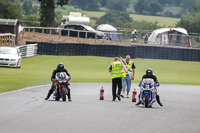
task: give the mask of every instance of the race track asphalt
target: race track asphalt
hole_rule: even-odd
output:
[[[200,133],[200,86],[186,85],[162,85],[158,88],[158,92],[161,98],[161,102],[165,105],[161,108],[156,102],[152,108],[145,108],[142,106],[136,106],[131,100],[131,98],[124,98],[120,101],[116,100],[115,102],[112,101],[111,88],[111,83],[72,83],[71,86],[72,98],[72,102],[54,101],[52,97],[47,101],[44,99],[51,85],[46,85],[28,88],[19,91],[0,94],[0,133],[148,133]],[[100,89],[103,85],[105,92],[105,100],[99,101]],[[131,89],[136,88],[138,93],[139,88],[133,83]]]

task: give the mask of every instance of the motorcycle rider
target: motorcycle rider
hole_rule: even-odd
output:
[[[62,63],[60,63],[56,66],[58,67],[54,70],[53,71],[51,78],[52,84],[51,88],[48,93],[46,98],[44,99],[47,100],[48,100],[52,93],[53,93],[54,89],[56,86],[54,83],[55,83],[56,73],[61,72],[65,72],[68,76],[70,81],[71,77],[71,76],[68,72],[64,67],[64,64]],[[69,91],[68,89],[68,100],[71,101],[71,96],[70,89],[68,86]]]
[[[153,74],[153,70],[150,68],[149,67],[146,71],[146,73],[147,74],[143,75],[141,82],[139,83],[139,87],[141,87],[142,80],[146,78],[150,78],[153,79],[156,84],[157,87],[160,85],[157,79],[157,77]],[[157,93],[156,91],[156,99],[159,105],[162,106],[164,105],[160,102],[160,98],[158,94]],[[141,103],[141,101],[139,100],[140,101],[135,105],[140,105]],[[139,96],[139,98],[140,100],[140,94],[139,94],[138,98]]]

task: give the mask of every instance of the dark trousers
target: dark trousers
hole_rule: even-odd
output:
[[[57,87],[53,84],[55,83],[53,82],[51,87],[47,95],[47,99],[49,99],[49,98],[54,91],[54,88]],[[68,86],[68,96],[67,94],[68,98],[68,99],[72,99],[71,98],[70,88]]]
[[[116,99],[116,95],[117,85],[118,87],[117,95],[119,95],[120,96],[122,88],[122,78],[120,77],[121,78],[116,78],[112,79],[112,91],[113,99]]]

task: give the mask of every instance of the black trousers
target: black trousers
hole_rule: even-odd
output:
[[[57,87],[53,84],[55,83],[53,82],[51,87],[47,95],[47,99],[49,99],[49,98],[54,91],[54,88]],[[68,86],[68,96],[67,94],[68,98],[68,99],[72,99],[71,98],[70,88]]]
[[[121,78],[116,78],[112,79],[112,91],[113,99],[116,99],[116,95],[117,85],[118,87],[117,95],[119,95],[120,96],[122,88],[122,78],[120,77]]]

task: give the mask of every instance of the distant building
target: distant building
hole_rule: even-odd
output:
[[[15,34],[16,35],[15,40],[15,45],[18,44],[18,34],[19,24],[18,19],[0,19],[0,34],[3,33],[8,33]]]

